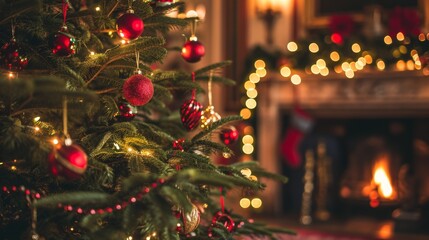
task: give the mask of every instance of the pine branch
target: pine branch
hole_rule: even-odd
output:
[[[164,39],[156,37],[142,37],[141,39],[137,40],[132,44],[123,45],[110,51],[106,53],[107,60],[103,63],[91,78],[86,81],[85,86],[89,85],[108,65],[112,63],[125,57],[135,56],[136,49],[138,49],[140,53],[140,58],[143,62],[152,63],[156,61],[160,61],[166,54],[166,51],[164,47],[162,47],[165,43]]]
[[[196,184],[207,184],[213,186],[219,186],[229,188],[236,186],[241,186],[246,187],[257,188],[259,187],[259,183],[245,179],[242,179],[231,176],[226,175],[212,171],[203,171],[195,169],[187,169],[183,170],[177,174],[178,181],[182,180],[186,180]]]
[[[241,116],[227,116],[229,117],[225,117],[209,126],[209,127],[199,133],[193,137],[191,141],[196,141],[201,139],[205,137],[211,133],[214,130],[222,126],[232,122],[235,121],[242,120]]]
[[[217,83],[221,83],[225,85],[232,86],[236,84],[235,80],[228,78],[220,76],[213,75],[211,78],[213,82]],[[195,80],[200,81],[208,81],[210,78],[210,76],[200,76],[195,78],[197,79]]]
[[[184,209],[182,211],[188,212],[192,210],[192,206],[189,201],[189,200],[183,191],[179,190],[179,189],[168,186],[163,186],[159,191],[159,192],[164,198],[169,200],[172,204],[172,205],[176,206],[180,209]]]
[[[199,140],[197,141],[193,141],[189,147],[190,149],[197,148],[197,149],[201,147],[210,149],[210,152],[213,152],[218,151],[222,153],[225,153],[233,155],[234,152],[229,148],[223,144],[218,143],[207,140]]]
[[[32,10],[36,10],[40,9],[42,4],[40,0],[16,0],[12,2],[10,2],[6,5],[7,4],[0,5],[0,9],[3,10],[0,13],[2,17],[0,21],[0,25],[2,25],[14,18]]]
[[[109,194],[92,192],[67,192],[59,194],[55,194],[41,198],[34,205],[38,208],[57,208],[59,204],[66,205],[74,205],[78,204],[80,206],[91,206],[92,208],[95,206],[108,206],[109,203],[114,202],[116,199]]]
[[[245,168],[249,168],[252,172],[253,175],[260,177],[264,177],[278,181],[283,183],[287,183],[288,182],[288,178],[282,175],[268,172],[263,169],[260,167],[258,162],[254,161],[249,161],[247,162],[240,162],[229,165],[229,167],[237,170],[238,171]]]
[[[231,65],[232,61],[228,60],[226,61],[224,61],[217,63],[212,64],[199,69],[195,71],[196,76],[198,77],[200,75],[208,74],[210,71],[225,67]]]

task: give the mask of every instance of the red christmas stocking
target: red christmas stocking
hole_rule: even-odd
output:
[[[309,131],[313,124],[313,120],[308,114],[298,107],[295,107],[292,113],[291,118],[291,123],[289,127],[286,132],[285,136],[281,144],[281,153],[284,158],[286,163],[291,167],[296,168],[301,165],[301,160],[300,155],[298,149],[301,142],[305,134],[305,133]]]

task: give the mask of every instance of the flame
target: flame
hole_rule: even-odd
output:
[[[387,157],[383,157],[378,160],[374,166],[373,178],[373,182],[378,186],[378,191],[380,195],[384,198],[392,198],[393,196],[393,189],[389,175],[388,166],[388,161]]]

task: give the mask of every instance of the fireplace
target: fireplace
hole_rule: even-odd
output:
[[[301,144],[299,151],[302,158],[322,158],[330,159],[327,163],[330,171],[328,175],[331,179],[314,179],[314,185],[316,189],[320,181],[331,182],[325,190],[323,201],[313,201],[320,197],[320,193],[314,192],[311,198],[313,202],[311,214],[314,219],[325,220],[335,218],[353,217],[363,215],[374,218],[392,219],[392,212],[406,204],[406,209],[411,212],[417,207],[417,202],[429,197],[428,189],[429,181],[424,178],[424,167],[428,171],[429,159],[429,79],[417,71],[391,72],[377,72],[362,72],[353,79],[335,75],[328,79],[319,79],[315,76],[302,77],[302,83],[298,87],[300,104],[315,120],[314,127]],[[263,197],[266,212],[282,215],[293,213],[302,216],[303,193],[306,168],[305,163],[298,169],[291,168],[284,164],[278,147],[289,124],[290,115],[293,104],[293,85],[276,73],[270,73],[268,78],[258,86],[260,94],[258,113],[257,137],[258,141],[258,159],[263,167],[272,171],[285,174],[291,179],[285,187],[273,181],[267,181],[268,188]],[[313,171],[320,171],[315,164]],[[415,188],[417,181],[420,186]]]

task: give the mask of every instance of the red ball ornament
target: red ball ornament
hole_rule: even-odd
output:
[[[133,106],[127,102],[125,101],[123,101],[119,103],[118,107],[119,111],[116,116],[116,119],[119,121],[126,122],[124,121],[129,121],[133,120],[137,113],[137,108]]]
[[[239,133],[237,129],[233,126],[230,126],[226,128],[221,130],[220,135],[220,137],[221,139],[224,144],[229,145],[234,143],[238,140],[239,136]]]
[[[196,40],[190,40],[186,42],[182,48],[181,56],[188,62],[193,63],[200,61],[200,59],[204,56],[205,52],[205,49],[201,42],[200,42]]]
[[[212,223],[208,233],[209,235],[209,237],[215,237],[214,234],[214,232],[212,230],[213,227],[217,227],[219,223],[220,224],[223,225],[226,229],[227,231],[231,233],[234,229],[235,227],[235,223],[231,217],[227,214],[220,211],[214,215],[212,219]]]
[[[53,151],[49,155],[48,160],[49,158],[49,166],[52,174],[56,176],[60,176],[65,178],[68,180],[75,180],[79,178],[83,175],[87,167],[87,154],[78,146],[73,144],[68,146],[66,145],[60,145],[59,147],[55,147]]]
[[[180,110],[181,120],[185,128],[189,131],[194,129],[199,126],[199,123],[201,119],[203,107],[200,103],[193,98],[187,101],[182,105]]]
[[[65,33],[66,29],[64,26],[61,31],[56,32],[51,38],[50,44],[52,51],[52,53],[58,56],[63,57],[67,57],[75,54],[76,52],[76,39],[71,35],[66,32]]]
[[[122,38],[128,40],[132,40],[138,38],[142,33],[144,29],[144,24],[141,18],[134,14],[134,11],[130,9],[124,14],[117,19],[116,23],[116,27],[118,35]]]
[[[13,71],[17,71],[21,70],[26,67],[28,63],[28,59],[27,57],[22,55],[22,52],[17,43],[15,38],[11,38],[10,42],[4,44],[0,50],[0,62],[3,67],[9,70]]]
[[[150,101],[153,96],[154,92],[154,88],[151,80],[141,74],[135,74],[126,80],[123,86],[123,96],[131,105],[136,106],[140,106],[144,105]]]

